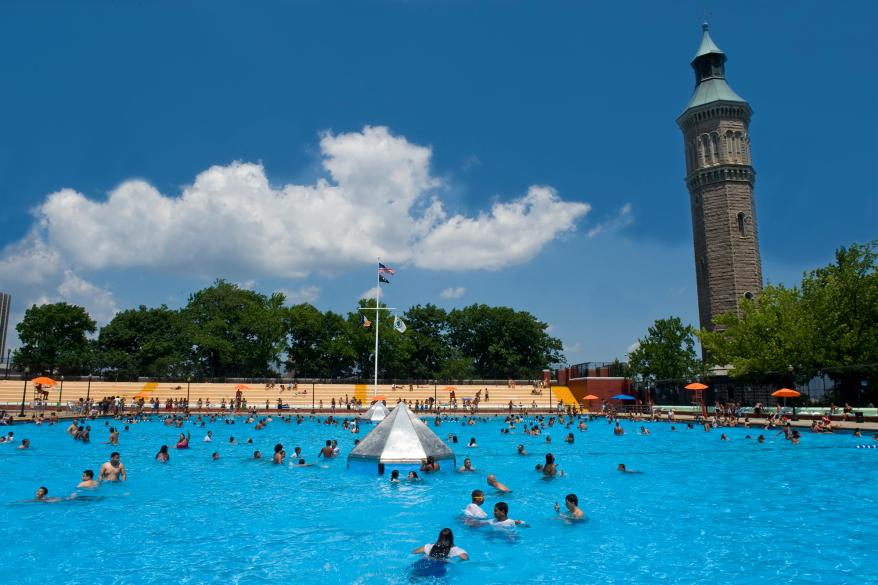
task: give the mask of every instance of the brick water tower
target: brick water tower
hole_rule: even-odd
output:
[[[753,191],[755,176],[750,152],[749,125],[752,111],[748,103],[734,92],[725,80],[725,55],[712,40],[705,22],[701,44],[691,63],[695,73],[695,89],[686,109],[677,121],[684,137],[686,168],[686,182],[690,195],[700,324],[702,328],[714,329],[713,317],[731,311],[737,312],[740,299],[754,296],[762,287],[761,265]]]

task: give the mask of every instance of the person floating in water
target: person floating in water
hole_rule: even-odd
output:
[[[578,497],[574,494],[570,493],[565,498],[565,505],[567,513],[561,513],[559,503],[556,501],[554,505],[555,511],[560,514],[562,518],[573,520],[583,520],[585,516],[582,510],[578,506]]]
[[[51,498],[47,497],[48,492],[48,488],[44,487],[39,487],[36,493],[34,501],[39,502],[50,503],[54,503],[62,501],[62,499],[57,497],[53,497]]]
[[[639,471],[627,469],[625,464],[624,463],[620,463],[617,467],[617,471],[628,474],[638,474],[643,473]]]
[[[497,491],[501,493],[508,493],[512,491],[504,484],[498,481],[494,474],[489,474],[486,479],[489,486],[493,487]]]
[[[437,472],[441,469],[439,463],[435,461],[435,458],[431,455],[426,458],[421,464],[420,471],[427,473]]]
[[[101,481],[109,481],[113,482],[120,481],[126,481],[127,477],[127,473],[124,465],[120,459],[120,455],[117,451],[110,454],[110,460],[104,463],[101,467],[99,473],[99,477]]]
[[[390,482],[393,483],[398,483],[400,482],[399,477],[399,470],[395,469],[391,472]]]
[[[467,552],[463,549],[454,545],[454,539],[453,534],[450,528],[443,528],[440,532],[436,543],[428,543],[413,550],[411,554],[424,554],[427,558],[435,560],[448,560],[454,557],[457,557],[464,561],[469,559]]]

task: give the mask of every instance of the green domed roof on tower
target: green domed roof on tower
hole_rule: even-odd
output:
[[[722,50],[715,44],[709,33],[709,27],[707,23],[702,24],[703,33],[702,40],[697,52],[691,62],[696,78],[696,87],[685,111],[701,106],[720,101],[746,103],[746,101],[733,91],[724,78],[724,65],[726,57]]]

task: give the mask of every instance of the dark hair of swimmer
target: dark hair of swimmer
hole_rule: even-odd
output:
[[[93,470],[89,469],[85,469],[87,470],[84,470],[83,474],[90,479],[93,479],[94,475],[94,474]]]
[[[305,460],[306,459],[302,458],[298,460],[298,464],[300,465],[304,465],[305,464]]]
[[[500,501],[502,502],[497,502],[495,505],[495,509],[499,509],[504,515],[508,515],[508,505],[504,502]]]
[[[391,479],[398,479],[399,477],[399,470],[395,469],[391,471]]]
[[[117,452],[112,452],[110,455],[110,457],[111,459],[115,457],[119,457],[121,455]]]
[[[283,450],[283,447],[281,443],[275,445],[274,450],[275,453],[278,453]]]
[[[168,446],[166,445],[162,445],[160,449],[159,453],[168,453]]]
[[[429,555],[430,558],[447,559],[451,549],[454,545],[453,533],[450,528],[443,528],[440,532],[437,540],[431,549]]]
[[[572,502],[574,505],[578,506],[578,497],[574,494],[570,493],[572,494],[569,494],[565,497],[566,501]]]
[[[473,498],[479,497],[483,497],[484,495],[483,491],[477,489],[472,491],[471,496]]]
[[[546,464],[550,464],[554,463],[554,458],[553,454],[549,453],[547,453],[545,457],[546,463]]]

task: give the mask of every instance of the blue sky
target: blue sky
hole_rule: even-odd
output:
[[[375,255],[399,270],[385,300],[400,308],[431,302],[450,308],[475,303],[513,306],[550,323],[572,362],[620,358],[653,320],[671,315],[698,322],[681,134],[674,123],[694,89],[689,62],[697,47],[706,10],[714,40],[728,55],[727,80],[754,108],[751,133],[763,268],[766,281],[795,283],[803,271],[828,263],[836,246],[873,239],[878,231],[878,81],[874,68],[878,3],[671,2],[204,2],[4,2],[0,15],[0,289],[13,292],[13,321],[32,303],[65,300],[83,304],[102,322],[119,309],[139,304],[180,306],[190,293],[221,277],[267,292],[281,289],[320,308],[347,312],[373,283]]]

